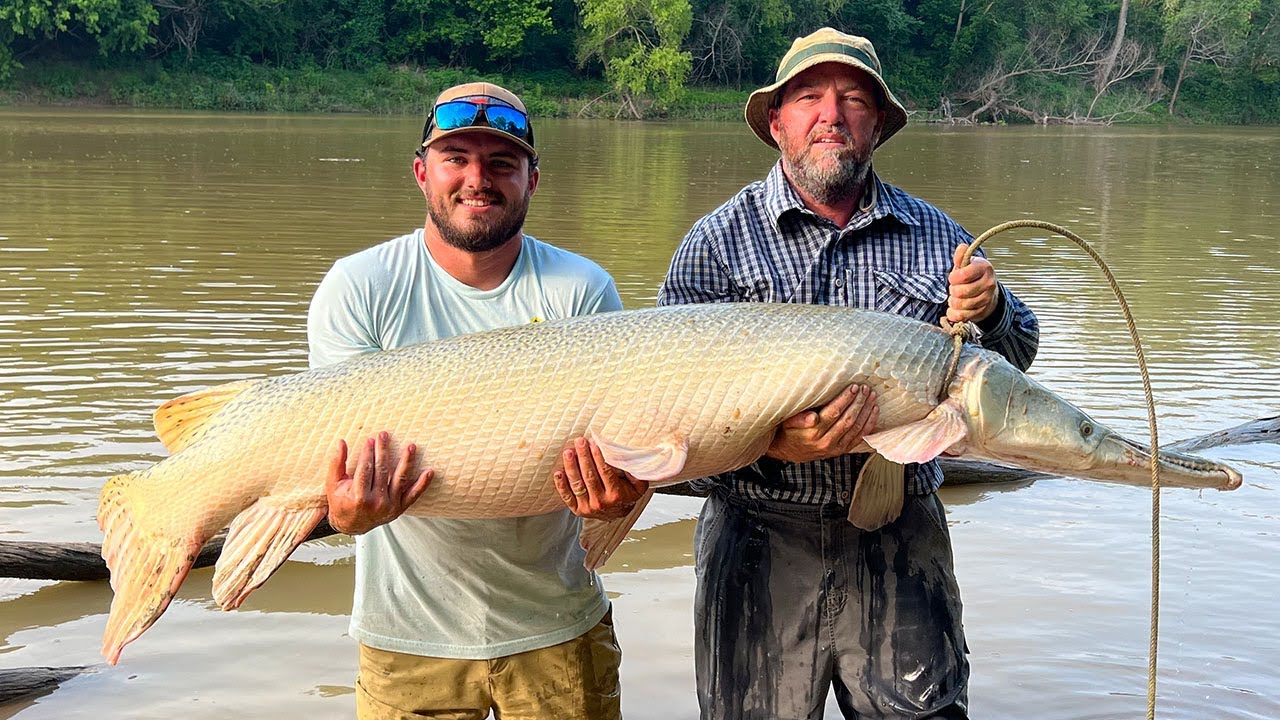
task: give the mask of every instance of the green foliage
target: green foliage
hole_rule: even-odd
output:
[[[873,39],[891,87],[911,110],[987,121],[1068,120],[1085,116],[1145,121],[1162,111],[1193,122],[1280,123],[1280,0],[1129,0],[1126,37],[1135,70],[1098,93],[1091,78],[1100,52],[1110,46],[1123,0],[0,0],[0,92],[38,102],[84,101],[203,109],[420,111],[441,88],[480,76],[516,88],[538,114],[666,115],[693,118],[738,118],[747,91],[771,81],[779,60],[794,38],[826,25]]]
[[[1204,69],[1221,82],[1222,68],[1238,58],[1248,44],[1250,20],[1262,10],[1260,0],[1164,0],[1165,27],[1164,48],[1177,64],[1177,77],[1169,108],[1172,115],[1183,82]],[[1201,96],[1202,104],[1210,107],[1213,103],[1209,97]]]
[[[14,45],[20,40],[41,40],[66,38],[72,43],[76,35],[92,38],[103,55],[113,52],[130,53],[150,45],[154,40],[150,33],[158,18],[155,8],[146,0],[0,0],[0,81],[7,79],[12,72],[20,67],[14,52]]]
[[[786,0],[692,0],[691,10],[694,19],[685,47],[696,60],[689,78],[695,82],[741,83],[767,77],[773,73],[778,59],[788,47],[796,20],[797,9],[804,10],[803,4],[795,6]]]
[[[489,18],[491,22],[482,34],[484,44],[492,58],[511,58],[518,57],[525,41],[526,35],[535,29],[552,32],[549,3],[542,0],[476,0],[475,6],[481,18]]]
[[[580,40],[579,55],[581,63],[597,60],[603,63],[605,78],[620,95],[635,117],[643,115],[637,100],[650,97],[658,109],[663,109],[680,97],[691,66],[691,55],[680,48],[692,24],[692,11],[688,0],[582,0],[584,34]]]
[[[478,61],[509,62],[518,60],[528,54],[530,41],[534,38],[554,34],[556,30],[551,21],[552,0],[474,0],[465,4],[448,0],[395,0],[390,27],[396,28],[388,40],[387,53],[389,59],[404,61],[443,56],[450,61]]]
[[[347,6],[351,13],[342,25],[343,33],[348,39],[342,47],[341,57],[347,67],[367,67],[380,57],[383,34],[387,21],[384,3],[380,0],[356,0]]]

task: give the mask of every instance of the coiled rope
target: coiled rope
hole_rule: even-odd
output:
[[[1017,220],[998,225],[988,230],[971,243],[962,257],[960,267],[967,266],[976,250],[991,237],[1011,229],[1026,227],[1043,229],[1071,240],[1091,257],[1100,268],[1116,297],[1123,312],[1140,370],[1147,408],[1151,450],[1151,594],[1148,675],[1147,720],[1155,719],[1159,612],[1160,543],[1160,473],[1158,457],[1159,447],[1157,425],[1152,389],[1139,335],[1128,304],[1112,273],[1100,255],[1083,239],[1071,231],[1061,226],[1037,220]],[[954,349],[943,386],[943,393],[950,385],[957,369],[963,344],[975,334],[972,324],[967,322],[950,325],[944,321],[944,325],[953,336]]]

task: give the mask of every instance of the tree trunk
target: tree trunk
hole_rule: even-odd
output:
[[[1127,13],[1129,5],[1129,0],[1122,0],[1115,36],[1109,50],[1095,76],[1095,88],[1100,92],[1106,88],[1110,81],[1115,64],[1124,40],[1127,22]]]
[[[1192,51],[1192,46],[1189,46],[1180,65],[1179,72],[1171,97],[1169,107],[1169,115],[1173,116],[1175,113],[1175,106],[1180,87],[1184,79],[1186,70]]]
[[[1161,65],[1157,65],[1153,72],[1151,80],[1148,84],[1146,89],[1146,93],[1149,99],[1154,99],[1161,93],[1164,88],[1163,83],[1163,75],[1167,66]]]

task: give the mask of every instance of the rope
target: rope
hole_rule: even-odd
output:
[[[1004,223],[990,229],[974,240],[967,249],[960,263],[961,267],[967,266],[976,250],[987,240],[997,234],[1014,228],[1027,227],[1043,229],[1071,240],[1091,257],[1103,272],[1122,309],[1134,348],[1141,375],[1146,402],[1151,443],[1151,594],[1148,673],[1147,720],[1155,719],[1159,612],[1160,543],[1160,483],[1158,455],[1159,448],[1155,409],[1150,380],[1139,335],[1128,304],[1113,275],[1101,256],[1083,239],[1064,227],[1037,220],[1019,220]],[[968,321],[952,325],[944,319],[942,324],[954,337],[954,348],[943,387],[944,394],[954,378],[963,344],[974,332]]]

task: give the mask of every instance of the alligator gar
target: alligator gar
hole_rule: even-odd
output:
[[[596,440],[608,462],[658,486],[743,468],[763,455],[779,423],[802,410],[825,404],[851,383],[867,385],[878,393],[879,421],[863,449],[876,451],[857,483],[850,519],[875,527],[893,518],[901,504],[901,463],[924,462],[941,454],[981,458],[1058,475],[1147,485],[1149,451],[1117,435],[989,351],[968,344],[940,403],[953,346],[946,332],[916,320],[875,312],[821,306],[750,303],[679,306],[602,314],[493,330],[362,356],[331,367],[214,387],[166,402],[155,414],[156,431],[171,455],[146,469],[109,479],[101,492],[98,516],[114,594],[102,650],[110,663],[164,612],[206,540],[231,525],[213,579],[215,601],[234,609],[271,574],[327,513],[324,485],[327,458],[341,438],[350,446],[378,431],[389,430],[396,455],[410,441],[419,447],[417,473],[428,464],[436,479],[409,511],[412,515],[469,518],[536,515],[564,508],[551,480],[567,441],[584,434]],[[1242,482],[1236,470],[1195,457],[1162,452],[1159,456],[1165,486],[1232,489]],[[602,564],[643,510],[647,495],[625,519],[585,522],[582,540],[590,567]]]

